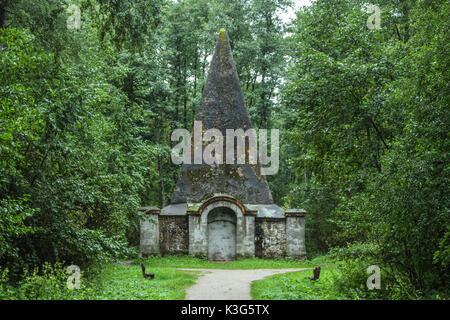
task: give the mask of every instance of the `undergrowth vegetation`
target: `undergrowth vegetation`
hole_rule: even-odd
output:
[[[396,300],[413,299],[449,299],[450,292],[436,291],[419,292],[403,277],[392,269],[380,267],[381,288],[369,290],[367,286],[368,277],[374,273],[367,273],[367,268],[372,264],[368,259],[354,257],[340,260],[339,253],[333,253],[326,256],[322,256],[312,260],[309,264],[322,267],[319,280],[312,281],[312,270],[299,271],[276,275],[252,282],[251,289],[252,298],[258,300],[362,300],[377,299],[381,300],[390,299]]]
[[[140,266],[136,265],[121,265],[105,264],[100,268],[86,272],[81,272],[80,279],[80,289],[67,289],[69,275],[61,264],[50,265],[45,263],[41,269],[35,269],[31,274],[25,273],[22,280],[15,286],[9,285],[8,272],[5,268],[0,275],[0,300],[118,300],[173,300],[184,299],[186,287],[193,285],[196,278],[196,272],[179,271],[171,268],[152,268],[151,272],[155,274],[155,279],[144,279]]]
[[[194,284],[196,277],[195,273],[191,272],[180,271],[168,268],[152,268],[151,272],[155,274],[155,279],[147,279],[143,278],[140,266],[133,265],[131,266],[107,265],[101,275],[103,286],[102,292],[97,295],[94,299],[147,300],[177,300],[184,299],[185,295],[185,288]]]
[[[300,261],[284,259],[260,259],[256,258],[242,259],[225,263],[211,262],[206,259],[189,256],[153,256],[148,258],[111,264],[103,264],[99,267],[81,270],[80,289],[68,290],[67,283],[69,276],[66,272],[66,267],[59,263],[54,265],[46,264],[30,273],[26,271],[17,285],[13,286],[9,280],[7,268],[0,271],[0,300],[14,299],[29,300],[173,300],[184,299],[186,288],[193,285],[201,271],[181,271],[174,268],[223,269],[245,270],[252,269],[307,268],[307,270],[275,275],[251,282],[251,298],[258,300],[345,300],[368,299],[449,299],[449,292],[437,291],[417,292],[406,279],[389,268],[381,267],[381,290],[369,290],[366,283],[369,275],[366,270],[373,262],[356,254],[367,251],[367,248],[355,248],[344,251],[354,253],[354,257],[343,259],[340,252],[334,252],[326,256],[321,256],[312,260]],[[141,263],[145,264],[147,271],[155,274],[155,279],[146,279],[142,276]],[[314,266],[321,266],[320,280],[311,281]]]

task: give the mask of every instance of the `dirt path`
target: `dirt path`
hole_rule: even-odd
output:
[[[289,272],[306,270],[310,268],[272,269],[231,270],[215,269],[198,269],[176,268],[180,270],[193,271],[202,271],[206,273],[199,276],[196,283],[187,289],[186,294],[186,300],[250,300],[250,285],[252,281],[262,279],[271,275]]]

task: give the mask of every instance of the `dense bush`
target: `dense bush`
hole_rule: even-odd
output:
[[[22,1],[11,6],[11,26],[0,29],[1,66],[0,83],[0,265],[9,270],[11,281],[18,281],[23,275],[23,270],[32,271],[46,262],[53,264],[60,261],[85,267],[126,253],[128,244],[127,235],[135,234],[139,208],[147,200],[146,195],[151,185],[144,183],[155,176],[155,148],[143,141],[141,124],[144,120],[144,114],[114,82],[124,80],[124,65],[113,65],[88,27],[78,32],[71,32],[66,28],[64,8],[55,2],[28,3]],[[41,32],[53,23],[51,37]],[[23,20],[17,18],[27,9],[30,14]],[[41,16],[49,15],[47,20]]]
[[[382,268],[390,280],[385,284],[399,289],[392,297],[417,297],[432,289],[446,290],[449,282],[448,244],[449,212],[449,134],[450,114],[448,110],[449,101],[449,2],[444,0],[391,2],[381,1],[374,3],[381,8],[382,29],[368,29],[365,24],[368,18],[364,1],[343,0],[333,1],[318,0],[298,14],[296,30],[292,38],[293,63],[284,97],[287,105],[295,110],[295,118],[287,117],[292,126],[291,137],[298,150],[292,153],[290,162],[296,178],[290,192],[285,198],[288,204],[305,207],[310,215],[307,219],[307,242],[312,250],[326,253],[332,247],[353,248],[352,244],[363,243],[376,248],[376,256],[349,258],[347,274],[358,282],[344,281],[360,287],[363,276],[362,264],[368,264],[371,259]]]
[[[99,271],[90,270],[86,273],[81,270],[80,279],[80,288],[68,289],[68,279],[70,274],[66,272],[67,268],[63,267],[63,265],[59,263],[52,265],[45,263],[39,268],[35,268],[31,273],[24,269],[24,274],[22,279],[17,286],[10,286],[8,278],[8,269],[3,269],[0,281],[0,300],[16,299],[23,300],[69,300],[90,299],[99,294],[102,290],[102,285],[100,278],[96,277]],[[85,276],[89,273],[89,277]]]

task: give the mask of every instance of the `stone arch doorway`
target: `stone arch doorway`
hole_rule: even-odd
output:
[[[232,209],[225,207],[217,207],[209,212],[207,218],[207,247],[208,259],[214,261],[229,261],[236,260],[237,227],[237,219],[236,214]]]

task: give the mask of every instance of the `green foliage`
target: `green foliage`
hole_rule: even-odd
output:
[[[127,266],[107,265],[101,275],[104,286],[103,292],[91,299],[108,300],[167,300],[177,300],[184,299],[185,295],[185,288],[194,284],[196,277],[195,273],[189,272],[185,272],[168,268],[151,267],[151,272],[155,274],[155,278],[151,280],[143,278],[140,266],[135,265],[131,266]]]
[[[17,255],[17,251],[11,244],[9,240],[11,238],[23,236],[32,232],[34,230],[24,224],[24,220],[34,214],[34,210],[29,208],[25,204],[28,199],[20,199],[16,200],[4,199],[0,201],[0,256],[4,255],[8,252],[13,255]]]
[[[285,117],[290,125],[294,151],[288,161],[295,176],[290,193],[285,197],[286,205],[302,206],[308,211],[307,230],[307,242],[314,253],[327,251],[333,247],[352,248],[351,244],[364,243],[377,249],[377,262],[387,275],[386,283],[393,292],[381,296],[414,298],[423,295],[431,288],[445,288],[448,281],[448,263],[433,263],[442,252],[444,261],[447,244],[444,240],[449,221],[448,182],[449,139],[448,86],[448,1],[409,1],[392,3],[380,1],[382,28],[372,30],[366,27],[368,15],[364,9],[365,1],[338,0],[333,2],[317,0],[309,7],[299,12],[291,44],[293,60],[284,96],[286,106],[293,109],[295,116]],[[359,283],[364,275],[360,263],[370,263],[373,255],[367,257],[350,258],[347,274]],[[348,288],[360,285],[347,279]],[[355,293],[350,296],[366,297]]]
[[[335,286],[335,282],[338,278],[340,274],[333,261],[328,257],[321,256],[308,262],[309,269],[302,271],[291,272],[264,278],[266,279],[253,281],[251,285],[251,294],[253,299],[258,300],[334,300],[350,299],[346,295]],[[321,271],[319,280],[313,282],[311,279],[313,272],[312,266],[321,266]]]
[[[1,59],[2,64],[0,105],[1,125],[0,133],[1,165],[0,191],[2,231],[0,258],[1,265],[9,269],[11,281],[19,281],[23,269],[32,270],[45,262],[63,261],[83,266],[125,254],[127,243],[125,236],[136,230],[137,213],[151,187],[144,182],[157,175],[152,160],[156,157],[157,149],[143,140],[144,109],[132,102],[116,83],[126,78],[127,64],[112,63],[108,50],[102,49],[91,28],[89,16],[83,15],[84,28],[77,31],[68,30],[65,26],[66,14],[60,3],[49,1],[32,8],[25,2],[11,3],[8,18],[11,27],[0,29]],[[44,34],[49,21],[38,19],[47,14],[51,17],[51,22],[58,26],[50,38]],[[54,46],[49,50],[48,41]]]
[[[15,295],[16,288],[15,288],[9,284],[9,271],[7,268],[3,269],[3,267],[0,271],[0,300],[3,300],[14,299]]]
[[[321,272],[321,278],[317,281],[313,281],[309,278],[312,273],[311,269],[306,271],[294,272],[281,275],[277,275],[269,277],[263,280],[257,280],[252,282],[251,291],[253,299],[258,300],[337,300],[346,299],[346,297],[340,292],[333,288],[333,283],[337,272],[330,270],[325,270]]]
[[[45,262],[41,268],[36,268],[30,273],[25,272],[23,279],[15,286],[10,285],[8,277],[8,269],[1,270],[0,277],[0,300],[108,300],[112,299],[129,300],[166,300],[183,299],[185,295],[185,288],[194,284],[196,273],[179,271],[169,268],[151,268],[156,278],[151,280],[143,278],[140,266],[124,266],[105,264],[101,270],[87,269],[85,273],[81,269],[80,282],[80,288],[68,289],[67,283],[69,275],[61,264],[51,265]]]
[[[118,2],[111,0],[103,0],[95,1],[91,0],[81,1],[81,10],[87,11],[92,19],[97,34],[104,44],[111,42],[117,49],[124,48],[133,51],[142,49],[151,39],[153,33],[153,29],[157,27],[160,22],[160,14],[162,7],[166,2],[165,0],[157,0],[147,1],[143,0],[123,1]]]
[[[0,284],[0,299],[5,300],[84,300],[97,295],[101,287],[101,283],[93,278],[86,278],[83,271],[80,275],[80,289],[69,289],[67,285],[67,280],[69,276],[62,264],[58,263],[51,265],[45,262],[41,268],[35,268],[30,274],[25,270],[24,276],[17,287],[13,287],[8,284],[8,269],[4,269]]]
[[[439,249],[441,250],[437,250],[434,254],[435,263],[440,263],[444,266],[447,265],[447,267],[450,263],[450,231],[447,231],[442,239],[439,244]],[[449,230],[449,228],[446,229]]]
[[[376,256],[372,256],[374,248],[365,244],[352,246],[346,249],[335,249],[332,255],[321,256],[309,262],[311,266],[321,266],[320,280],[312,281],[312,269],[273,276],[261,280],[253,281],[251,287],[252,299],[275,300],[341,300],[394,299],[448,299],[448,291],[442,290],[438,291],[432,290],[425,292],[417,291],[405,276],[385,266],[380,266],[381,274],[381,290],[375,289],[369,290],[366,283],[369,276],[366,269],[377,261]]]

